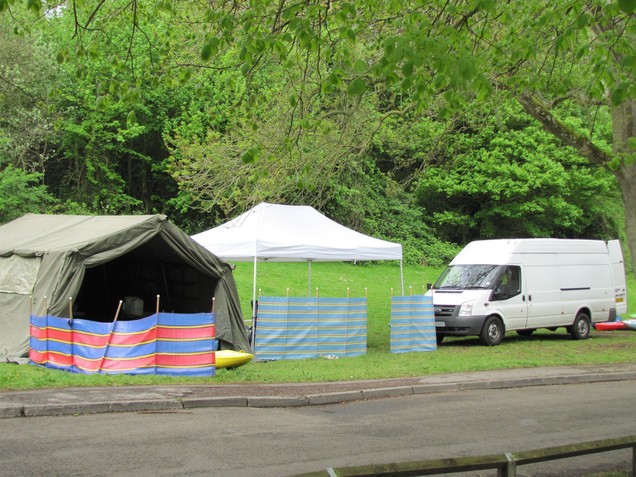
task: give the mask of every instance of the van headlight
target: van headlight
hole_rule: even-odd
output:
[[[471,316],[473,307],[475,300],[470,300],[472,301],[468,301],[461,304],[458,316]]]

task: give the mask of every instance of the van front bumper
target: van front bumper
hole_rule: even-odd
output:
[[[484,322],[488,316],[485,315],[479,315],[475,316],[457,317],[441,316],[435,316],[436,333],[446,335],[465,336],[480,335]]]

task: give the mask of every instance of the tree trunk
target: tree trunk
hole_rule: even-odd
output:
[[[636,275],[636,160],[621,160],[620,166],[614,172],[620,187],[624,203],[626,237],[631,257],[632,271]],[[628,141],[632,137],[636,138],[636,99],[630,99],[615,107],[612,113],[613,143],[614,153],[620,155],[629,153]],[[636,155],[636,150],[630,152]]]

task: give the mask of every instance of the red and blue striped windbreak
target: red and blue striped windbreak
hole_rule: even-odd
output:
[[[215,351],[217,347],[214,313],[183,314],[167,313],[159,313],[136,320],[105,323],[81,319],[71,319],[52,316],[30,316],[30,363],[78,373],[91,374],[95,373],[158,374],[198,376],[215,376]]]

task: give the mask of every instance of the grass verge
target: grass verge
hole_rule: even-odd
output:
[[[383,264],[313,263],[311,270],[311,283],[309,287],[308,266],[302,263],[259,263],[257,269],[257,287],[262,295],[289,296],[306,296],[308,291],[323,296],[368,296],[368,332],[367,355],[343,359],[316,359],[255,362],[233,370],[220,369],[214,378],[190,378],[163,376],[81,375],[33,366],[0,363],[0,390],[87,386],[114,386],[191,383],[200,384],[302,382],[379,379],[509,368],[595,364],[607,365],[636,361],[636,331],[593,331],[589,340],[575,341],[561,328],[554,332],[540,330],[529,337],[521,337],[509,332],[501,345],[494,347],[481,346],[477,338],[447,338],[436,352],[393,354],[389,352],[390,297],[401,293],[400,268],[395,264]],[[428,267],[404,267],[405,293],[421,293],[429,282],[434,282],[441,270]],[[251,263],[238,263],[235,274],[245,318],[251,317],[250,302],[252,295],[253,271]],[[636,282],[631,275],[628,280],[628,303],[633,304]]]

